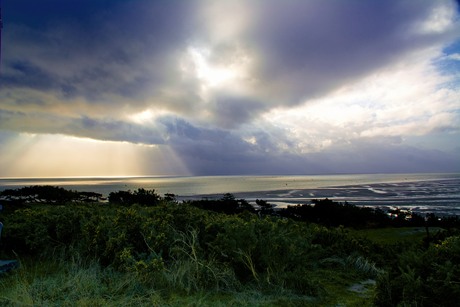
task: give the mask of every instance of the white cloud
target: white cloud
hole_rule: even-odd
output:
[[[446,56],[446,59],[450,60],[459,61],[460,61],[460,53],[452,53],[454,54],[448,54],[450,55]]]
[[[455,22],[457,8],[455,3],[451,2],[446,2],[442,4],[444,5],[439,5],[429,12],[428,17],[418,24],[415,25],[414,30],[424,33],[442,33],[448,30],[452,29]]]
[[[432,59],[439,57],[440,51],[433,50],[429,52],[424,52],[418,56],[412,55],[396,64],[380,70],[357,82],[343,86],[330,94],[314,100],[308,100],[301,106],[288,109],[272,109],[263,116],[271,125],[282,127],[290,131],[289,135],[294,143],[298,143],[302,152],[317,151],[334,144],[363,137],[377,137],[423,135],[442,129],[448,129],[453,132],[460,131],[460,104],[460,93],[456,88],[443,87],[451,81],[451,77],[442,74],[432,63]]]

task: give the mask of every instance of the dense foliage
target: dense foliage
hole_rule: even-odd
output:
[[[68,190],[61,187],[47,186],[31,186],[17,189],[6,189],[0,193],[0,200],[4,201],[7,203],[15,205],[21,205],[27,203],[60,203],[60,204],[72,201],[85,202],[97,202],[102,198],[102,194],[91,192],[80,192]]]
[[[375,302],[379,306],[457,306],[460,295],[460,235],[447,236],[442,235],[443,239],[432,243],[426,249],[420,246],[416,246],[400,251],[393,259],[389,260],[391,264],[386,267],[386,272],[379,277]]]
[[[294,206],[280,211],[274,210],[265,202],[258,199],[259,211],[243,200],[236,200],[230,193],[217,200],[206,200],[177,203],[172,195],[162,198],[152,190],[122,191],[110,194],[108,203],[89,203],[78,199],[84,194],[53,188],[34,187],[9,198],[11,203],[5,202],[0,218],[6,226],[2,240],[3,254],[42,259],[53,257],[57,250],[67,250],[66,257],[78,257],[96,262],[104,268],[135,275],[144,284],[154,288],[188,294],[204,291],[237,291],[249,287],[271,293],[283,291],[323,301],[330,295],[330,283],[350,283],[371,278],[377,281],[373,304],[379,306],[448,306],[453,305],[460,294],[460,238],[455,220],[450,220],[449,229],[411,243],[381,244],[349,230],[343,226],[368,227],[391,225],[391,220],[381,211],[335,203],[329,200],[315,201],[313,205]],[[1,196],[5,199],[14,193],[10,190]],[[44,199],[53,200],[46,204],[42,203]],[[26,196],[28,190],[35,198]],[[17,205],[17,200],[22,200],[22,206]]]
[[[149,206],[154,206],[160,201],[161,197],[157,194],[156,194],[154,190],[148,190],[140,188],[133,192],[129,191],[125,191],[111,192],[108,198],[109,202],[124,205],[131,205],[135,204]]]

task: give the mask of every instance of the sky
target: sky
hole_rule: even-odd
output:
[[[0,78],[0,177],[136,176],[141,175],[242,175],[445,172],[460,172],[460,10],[458,1],[440,0],[282,0],[176,0],[2,0],[3,21]]]

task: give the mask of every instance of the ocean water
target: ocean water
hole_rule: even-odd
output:
[[[238,198],[243,198],[251,202],[257,199],[263,199],[277,206],[282,207],[292,204],[308,203],[313,199],[327,198],[342,202],[346,201],[357,205],[372,206],[387,208],[409,208],[416,212],[433,212],[444,215],[449,214],[460,215],[460,174],[454,173],[446,174],[369,174],[335,175],[283,176],[205,176],[183,177],[160,177],[60,178],[35,178],[31,179],[11,178],[0,179],[0,190],[11,189],[34,185],[51,185],[79,191],[97,192],[107,196],[111,192],[123,190],[134,190],[138,188],[153,189],[159,194],[171,193],[176,194],[178,200],[201,199],[218,199],[225,193],[232,193]]]

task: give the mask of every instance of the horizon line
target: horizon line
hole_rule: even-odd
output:
[[[74,179],[112,179],[135,178],[156,178],[179,177],[245,177],[284,176],[328,176],[351,175],[401,175],[405,174],[409,175],[438,174],[460,174],[460,172],[453,171],[455,172],[384,172],[352,173],[324,173],[302,174],[219,174],[185,175],[187,174],[181,175],[94,175],[62,176],[48,176],[40,177],[36,176],[26,177],[18,177],[14,176],[10,177],[4,177],[0,176],[0,180],[41,180]]]

